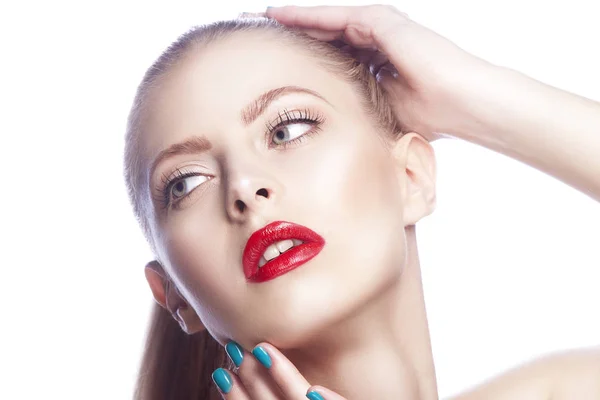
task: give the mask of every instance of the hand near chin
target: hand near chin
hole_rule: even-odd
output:
[[[237,373],[219,368],[213,372],[212,377],[224,399],[239,400],[300,400],[304,399],[319,400],[346,400],[345,398],[321,386],[311,386],[292,363],[280,352],[273,346],[267,343],[261,343],[254,348],[251,353],[244,350],[236,342],[229,342],[226,346],[227,353],[237,367]]]
[[[468,101],[462,98],[468,89],[485,90],[478,85],[492,68],[491,64],[463,50],[447,39],[409,19],[408,15],[387,4],[367,6],[325,6],[305,7],[291,6],[268,8],[265,16],[275,19],[284,25],[297,28],[318,39],[329,42],[350,53],[357,59],[367,65],[388,94],[396,114],[404,129],[417,132],[431,141],[457,132],[468,116]]]

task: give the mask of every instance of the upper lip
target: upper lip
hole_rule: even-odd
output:
[[[277,242],[288,239],[297,239],[303,242],[322,242],[323,240],[318,234],[306,227],[286,221],[275,221],[254,232],[248,240],[243,252],[242,262],[244,271],[246,278],[249,278],[257,272],[260,258],[269,246]]]

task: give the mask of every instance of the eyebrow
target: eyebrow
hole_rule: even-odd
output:
[[[248,126],[261,116],[273,101],[283,96],[293,93],[304,93],[318,98],[324,101],[333,107],[330,102],[317,92],[310,89],[297,86],[285,86],[273,89],[262,94],[241,110],[240,118],[244,126]],[[193,136],[181,142],[176,143],[161,151],[155,158],[151,165],[150,172],[150,178],[154,175],[155,170],[159,164],[167,159],[180,155],[189,154],[196,154],[204,152],[212,148],[211,143],[204,136]]]
[[[293,93],[302,93],[311,95],[320,99],[331,105],[326,99],[317,92],[310,89],[297,86],[283,86],[283,87],[272,89],[262,94],[256,99],[244,108],[241,113],[241,121],[246,126],[254,122],[258,117],[264,113],[264,112],[272,102],[280,97]]]

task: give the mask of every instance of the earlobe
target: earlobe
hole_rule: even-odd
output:
[[[161,265],[156,261],[150,261],[145,268],[145,275],[153,295],[158,304],[170,312],[173,317],[180,325],[183,331],[189,334],[193,334],[205,329],[196,312],[187,303],[175,286],[167,276]]]
[[[183,306],[185,307],[179,307],[176,311],[174,317],[179,323],[183,331],[191,335],[199,332],[204,330],[205,328],[195,311],[188,305]]]
[[[421,219],[434,211],[436,204],[436,171],[435,154],[433,148],[427,139],[415,132],[409,132],[402,136],[394,145],[393,151],[400,173],[399,179],[404,193],[403,200],[404,220],[405,226],[413,225]]]

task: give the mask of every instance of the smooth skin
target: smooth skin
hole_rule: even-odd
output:
[[[264,15],[286,25],[296,27],[321,40],[330,41],[368,65],[388,94],[406,132],[410,132],[398,148],[405,154],[404,147],[412,144],[407,170],[417,171],[419,193],[431,194],[432,171],[422,167],[431,161],[428,147],[418,144],[424,138],[430,141],[445,137],[467,140],[514,158],[551,175],[595,199],[600,201],[600,104],[541,83],[513,70],[496,66],[464,51],[448,40],[409,19],[407,15],[390,6],[378,5],[357,7],[288,7],[269,8]],[[550,356],[513,370],[458,397],[459,400],[484,399],[600,399],[600,349]],[[228,375],[230,385],[222,397],[235,400],[294,399],[345,399],[332,390],[310,384],[314,377],[304,377],[298,370],[308,370],[306,365],[294,364],[273,345],[263,342],[254,347],[246,340],[241,365],[234,371],[220,371]],[[194,310],[181,299],[190,293],[179,293],[156,262],[150,262],[145,274],[157,301],[171,312],[186,332],[192,333],[204,328]],[[405,374],[405,380],[385,381],[396,386],[422,379],[427,392],[416,392],[412,388],[396,387],[396,393],[412,393],[408,398],[437,399],[433,369],[426,363],[416,369],[416,375]],[[415,332],[400,349],[416,350],[407,356],[416,363],[431,356],[424,341],[420,347],[414,346],[424,334]],[[415,215],[404,215],[408,226],[430,212],[434,199],[415,201],[424,208],[404,206]],[[358,393],[356,386],[367,385],[345,373],[364,374],[353,364],[342,376],[349,389],[344,393]],[[204,289],[220,293],[219,280],[208,274],[220,272],[210,268],[202,278],[215,286],[205,285]],[[188,251],[202,245],[196,240],[182,251],[174,248],[173,255],[188,254],[191,261],[196,255]],[[217,328],[222,321],[211,321],[212,313],[208,312],[202,317]],[[265,359],[265,352],[270,360],[267,368],[254,354]],[[389,354],[377,353],[370,366]],[[235,305],[234,293],[225,298],[221,296],[221,303],[228,299]],[[416,321],[413,315],[403,315],[404,320]],[[190,233],[180,230],[174,232],[190,238]],[[379,371],[397,377],[396,371]],[[173,99],[181,98],[181,92],[175,92]],[[243,218],[231,210],[232,218]],[[260,346],[264,352],[250,352]],[[364,389],[358,397],[368,397]],[[414,325],[427,325],[424,319]],[[235,326],[248,326],[251,320]],[[374,398],[391,398],[384,394]],[[192,263],[187,259],[179,264]]]
[[[545,172],[600,202],[600,104],[596,102],[541,83],[515,71],[493,65],[462,50],[448,40],[409,19],[407,15],[390,6],[375,5],[356,7],[302,7],[292,6],[267,8],[265,15],[286,25],[296,27],[321,40],[333,41],[369,65],[381,84],[393,100],[394,109],[407,129],[419,133],[430,141],[449,136],[473,142],[516,159]],[[455,398],[456,400],[499,399],[557,400],[564,399],[600,399],[600,349],[588,349],[549,356],[512,370]],[[345,398],[323,386],[311,386],[290,361],[271,344],[259,343],[273,361],[268,369],[246,350],[237,373],[230,372],[234,384],[224,398],[239,400],[260,399],[254,383],[268,371],[268,375],[281,391],[282,399],[315,399],[340,400]]]

